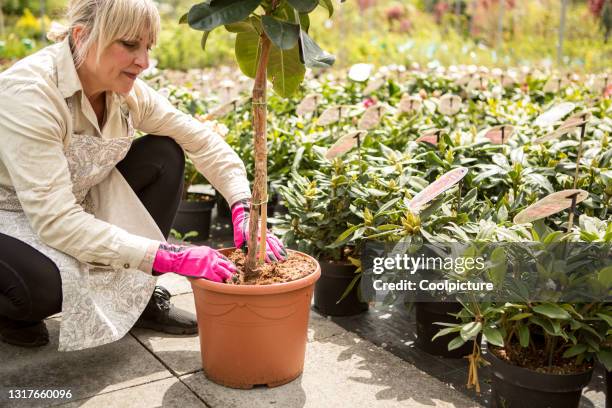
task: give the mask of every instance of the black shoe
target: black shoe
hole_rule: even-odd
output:
[[[49,343],[49,334],[44,321],[37,321],[33,322],[29,321],[19,321],[0,316],[0,340],[6,343],[17,346],[26,347],[38,347],[46,345]]]
[[[170,303],[171,294],[164,288],[160,286],[156,286],[152,296],[142,314],[136,323],[134,327],[149,329],[171,334],[196,334],[198,331],[197,320],[195,315],[184,310],[178,309]]]

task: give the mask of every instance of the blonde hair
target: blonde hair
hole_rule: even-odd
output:
[[[74,27],[83,26],[83,33],[78,47],[70,37],[75,64],[78,68],[83,63],[88,52],[93,46],[97,45],[96,59],[97,63],[103,50],[118,39],[135,40],[144,33],[148,33],[151,44],[156,43],[160,28],[160,19],[158,11],[152,0],[71,0],[68,5],[66,15],[68,26],[53,25],[47,36],[50,40],[58,42],[71,35]]]

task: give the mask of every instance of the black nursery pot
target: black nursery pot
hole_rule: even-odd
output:
[[[436,322],[453,323],[461,322],[454,317],[449,315],[449,313],[458,313],[462,307],[459,302],[416,302],[415,306],[417,337],[415,344],[418,348],[432,355],[450,358],[460,358],[471,353],[473,348],[473,341],[468,341],[462,346],[451,351],[448,350],[448,342],[457,335],[453,333],[448,335],[439,337],[432,341],[431,339],[444,327],[436,324]]]
[[[512,365],[502,360],[488,350],[482,356],[491,364],[492,382],[492,389],[491,406],[495,408],[520,408],[528,406],[534,408],[578,408],[583,389],[591,380],[593,369],[578,374],[554,374],[540,373],[517,366]]]
[[[321,268],[321,276],[315,285],[314,298],[314,308],[321,314],[333,316],[346,316],[358,314],[368,310],[368,303],[360,301],[358,294],[359,282],[357,282],[351,291],[341,302],[337,303],[348,286],[355,276],[356,267],[352,264],[332,263],[325,261],[319,261]]]
[[[210,235],[210,231],[212,211],[215,205],[215,200],[211,197],[210,201],[193,201],[181,200],[177,213],[172,227],[182,234],[184,234],[190,231],[198,231],[198,236],[193,240],[202,241],[207,240]]]

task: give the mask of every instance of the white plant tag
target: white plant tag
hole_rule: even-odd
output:
[[[365,111],[358,124],[358,129],[363,130],[367,130],[371,129],[380,123],[380,121],[385,112],[385,107],[382,105],[374,105],[376,106],[371,106]]]
[[[329,160],[330,160],[349,151],[360,143],[360,140],[363,140],[367,132],[363,130],[357,130],[343,136],[334,143],[328,150],[324,156]]]
[[[513,220],[515,224],[520,224],[532,222],[546,217],[564,210],[571,207],[572,203],[572,197],[576,194],[576,203],[579,203],[585,200],[588,196],[588,192],[580,189],[571,189],[553,193],[547,196],[526,208],[516,215]]]
[[[468,169],[464,167],[459,167],[444,174],[439,178],[430,184],[412,199],[409,204],[410,209],[415,212],[419,212],[424,206],[432,201],[441,194],[456,184],[467,175]]]

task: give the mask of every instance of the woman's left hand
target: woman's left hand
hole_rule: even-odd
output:
[[[237,248],[246,249],[248,239],[250,216],[250,202],[246,198],[235,203],[231,208],[233,228],[234,228],[234,243]],[[266,262],[281,261],[285,260],[287,256],[287,253],[283,245],[278,238],[269,231],[266,232]]]

